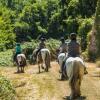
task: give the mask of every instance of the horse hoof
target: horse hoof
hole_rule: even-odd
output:
[[[43,65],[41,68],[44,69]]]
[[[61,69],[60,71],[59,69],[59,73],[62,73]]]
[[[20,71],[17,71],[17,73],[20,73]]]
[[[40,71],[37,73],[40,74]]]

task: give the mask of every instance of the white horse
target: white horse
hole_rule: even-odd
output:
[[[75,98],[79,97],[81,94],[80,90],[81,82],[83,78],[84,73],[84,69],[85,65],[83,61],[80,57],[74,57],[76,58],[70,57],[66,60],[65,67],[66,65],[66,72],[69,79],[69,84],[71,88],[71,92],[70,99],[73,100]]]
[[[85,65],[83,61],[80,57],[74,57],[76,58],[70,57],[66,60],[65,65],[65,69],[64,67],[65,72],[64,75],[66,75],[65,78],[67,76],[69,80],[69,84],[71,88],[71,92],[70,99],[72,100],[77,97],[81,95],[80,88],[81,83],[84,73],[84,69]],[[58,57],[60,67],[61,69],[62,63],[63,61],[66,56],[64,53],[61,53]]]
[[[39,71],[40,74],[40,69],[42,66],[42,68],[46,70],[44,71],[48,71],[48,68],[50,68],[50,51],[46,48],[42,48],[44,49],[41,49],[36,55],[37,49],[34,50],[32,55],[33,61],[36,61],[38,65]]]
[[[60,72],[62,71],[62,67],[61,69],[63,61],[65,58],[66,56],[67,58],[67,53],[60,53],[58,56],[58,61],[60,68]]]
[[[21,68],[21,73],[22,72],[24,72],[24,68],[26,65],[26,58],[24,54],[18,54],[17,57],[16,61],[17,59],[16,64],[17,62],[17,72],[19,72],[20,71],[19,68]]]

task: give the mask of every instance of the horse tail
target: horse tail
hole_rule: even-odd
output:
[[[22,56],[21,57],[23,63],[23,67],[27,65],[26,61],[26,57]]]
[[[45,63],[48,68],[50,68],[50,53],[48,52],[47,51],[45,59]]]
[[[75,85],[80,76],[79,72],[80,70],[79,71],[80,65],[78,61],[74,61],[72,64],[73,70],[72,71],[72,75],[69,82],[70,86],[74,89],[75,89]]]

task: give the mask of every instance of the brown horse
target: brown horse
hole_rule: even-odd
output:
[[[47,72],[48,72],[48,70],[50,67],[50,51],[48,49],[45,48],[41,49],[37,54],[37,49],[34,50],[32,56],[33,61],[36,61],[38,65],[39,70],[39,74],[40,72],[41,67],[43,69]]]
[[[26,65],[26,58],[24,54],[18,54],[17,57],[16,61],[17,65],[17,71],[18,73],[21,72],[23,73],[24,72],[24,68]]]

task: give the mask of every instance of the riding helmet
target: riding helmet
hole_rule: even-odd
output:
[[[46,39],[42,37],[40,40],[43,41],[47,40]]]
[[[72,40],[76,40],[77,35],[75,34],[77,33],[71,33],[70,36],[71,41]]]
[[[61,37],[60,40],[63,41],[65,40],[64,37]]]

